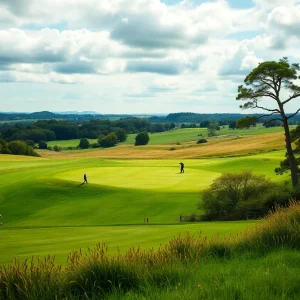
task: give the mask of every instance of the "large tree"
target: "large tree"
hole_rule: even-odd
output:
[[[244,81],[245,85],[238,86],[238,95],[236,99],[238,100],[247,101],[239,107],[246,109],[251,108],[257,108],[267,112],[258,118],[267,117],[271,118],[267,121],[272,121],[277,120],[281,121],[284,128],[287,154],[293,187],[298,186],[298,165],[293,153],[292,144],[288,121],[300,111],[300,108],[291,114],[287,114],[284,106],[300,96],[300,86],[295,83],[295,80],[300,78],[297,73],[300,69],[299,64],[290,64],[287,58],[284,57],[277,62],[271,61],[262,62],[247,75]],[[273,100],[274,104],[274,107],[268,107],[262,103],[266,98]],[[285,88],[289,92],[289,96],[283,99],[282,98],[282,92]]]

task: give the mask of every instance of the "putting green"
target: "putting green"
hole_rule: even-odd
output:
[[[96,184],[106,186],[133,189],[170,191],[171,192],[196,192],[208,187],[216,177],[217,178],[221,173],[187,168],[186,167],[184,175],[178,172],[179,168],[171,167],[165,167],[161,168],[157,167],[100,167],[98,168],[92,168],[69,171],[57,174],[57,178],[65,180],[75,181],[79,183],[83,181],[83,174],[86,173],[90,184]]]

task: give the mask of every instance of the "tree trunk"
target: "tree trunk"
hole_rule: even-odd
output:
[[[295,188],[298,184],[298,168],[296,160],[292,149],[291,138],[289,129],[288,120],[286,116],[284,114],[283,119],[283,123],[285,134],[285,141],[286,145],[287,153],[288,158],[291,172],[291,177],[293,188]]]

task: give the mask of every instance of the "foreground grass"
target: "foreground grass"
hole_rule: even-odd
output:
[[[49,254],[55,254],[57,263],[66,264],[66,257],[72,250],[81,248],[85,251],[88,247],[92,247],[98,243],[104,243],[109,245],[108,254],[115,254],[118,249],[123,252],[132,247],[141,247],[146,250],[152,248],[157,249],[160,245],[165,244],[171,239],[179,234],[185,235],[188,231],[196,235],[201,232],[207,236],[217,235],[222,236],[233,234],[237,234],[243,231],[248,227],[253,225],[256,221],[245,221],[243,222],[210,222],[186,224],[178,223],[173,223],[169,225],[153,225],[149,224],[141,225],[100,226],[72,227],[26,228],[26,227],[6,229],[5,227],[0,229],[0,264],[6,264],[11,262],[14,257],[22,260],[33,255],[43,257]]]
[[[53,299],[57,298],[80,299],[84,298],[93,299],[244,299],[298,299],[300,291],[299,279],[300,271],[300,203],[292,202],[289,208],[278,209],[255,227],[248,230],[242,235],[223,238],[216,237],[208,239],[204,236],[196,238],[189,234],[184,237],[179,236],[157,250],[142,251],[138,248],[130,248],[126,254],[119,253],[113,256],[107,256],[107,247],[102,244],[97,245],[94,249],[90,249],[86,254],[76,251],[70,254],[66,268],[55,264],[54,258],[49,256],[46,260],[26,262],[22,264],[16,261],[10,266],[0,268],[0,298],[11,299]]]

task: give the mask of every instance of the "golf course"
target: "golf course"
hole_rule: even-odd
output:
[[[273,150],[283,148],[282,134],[278,132],[270,133],[268,129],[260,128],[256,130],[238,132],[240,137],[233,136],[217,137],[212,139],[205,145],[199,145],[195,143],[199,129],[180,129],[176,131],[150,135],[154,142],[142,147],[137,147],[127,144],[103,150],[54,152],[46,150],[39,152],[41,157],[33,157],[4,155],[0,155],[0,169],[2,176],[0,184],[0,210],[4,226],[0,230],[0,264],[7,264],[15,257],[22,259],[32,256],[41,256],[55,253],[57,262],[64,263],[69,252],[80,248],[87,249],[99,242],[108,244],[110,253],[114,253],[118,246],[122,252],[133,246],[140,246],[145,250],[168,242],[172,237],[189,232],[197,234],[201,232],[209,236],[216,234],[222,235],[239,233],[257,221],[190,223],[179,223],[180,215],[202,214],[197,205],[201,200],[201,191],[207,187],[224,172],[236,172],[251,168],[256,174],[263,174],[276,181],[284,181],[287,175],[275,176],[274,169],[284,157],[284,150]],[[245,151],[252,147],[250,140],[256,139],[258,143],[253,148],[255,153],[245,156]],[[173,151],[169,150],[170,146],[181,139],[180,149]],[[185,164],[185,174],[179,174],[179,163],[182,159]],[[238,153],[237,157],[225,157],[226,151]],[[147,159],[158,152],[162,158],[158,159]],[[154,141],[164,141],[164,135],[169,142],[167,146]],[[83,184],[83,174],[87,174],[89,184]],[[262,140],[275,140],[266,147]],[[209,157],[196,159],[192,157],[207,156]],[[144,223],[144,218],[148,218],[149,223]],[[181,140],[187,136],[186,142]],[[248,134],[252,131],[255,135]]]
[[[21,280],[26,280],[27,259],[32,260],[31,272],[40,272],[38,284],[28,292],[21,290],[8,299],[16,299],[23,295],[24,299],[40,299],[41,292],[47,300],[57,294],[61,284],[77,283],[81,286],[88,283],[79,283],[86,271],[97,266],[101,279],[104,285],[100,292],[104,299],[217,299],[255,299],[260,295],[265,299],[285,299],[289,294],[293,298],[298,292],[299,268],[294,268],[300,258],[299,253],[293,250],[278,250],[266,242],[263,247],[256,237],[262,232],[267,232],[273,221],[259,227],[262,221],[256,220],[193,222],[180,222],[180,217],[193,214],[202,215],[202,210],[197,206],[202,200],[202,191],[210,186],[215,179],[227,172],[234,173],[250,169],[255,175],[264,175],[273,181],[282,184],[290,179],[287,175],[277,176],[274,171],[285,155],[283,135],[279,128],[265,129],[261,128],[232,132],[208,139],[207,144],[196,144],[201,129],[178,129],[170,132],[151,134],[149,145],[137,147],[127,141],[113,148],[101,149],[69,150],[68,146],[78,144],[79,140],[51,142],[63,148],[61,152],[38,150],[39,157],[0,154],[0,211],[3,225],[0,229],[0,263],[3,267],[0,272],[4,282],[10,282],[11,274],[19,274]],[[140,274],[143,288],[133,288],[136,279],[130,279],[131,269],[134,274]],[[203,260],[204,251],[197,254],[193,248],[218,253],[216,257]],[[64,266],[73,272],[61,281],[57,276]],[[147,272],[138,266],[146,259],[154,262],[147,267]],[[80,295],[88,292],[72,291],[68,289],[60,295]],[[229,261],[223,260],[223,251],[234,251]],[[113,269],[116,262],[126,265],[125,269]],[[132,291],[127,293],[126,280],[129,280]],[[180,161],[185,164],[184,173],[180,173]],[[52,279],[41,282],[47,272]],[[257,281],[266,283],[256,290]],[[111,285],[108,293],[105,286],[108,281]],[[100,293],[92,289],[89,296]],[[198,269],[192,263],[196,258]],[[284,287],[275,286],[280,281]],[[83,182],[86,173],[88,183]],[[242,278],[236,285],[237,278]]]

